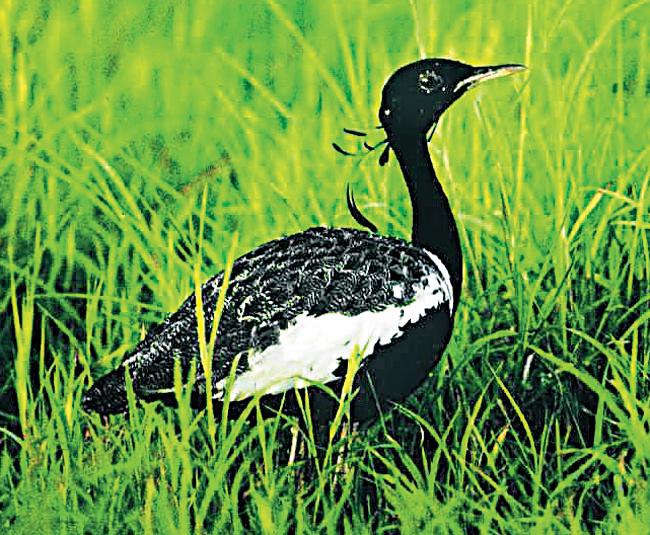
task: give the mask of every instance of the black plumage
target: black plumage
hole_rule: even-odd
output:
[[[291,387],[297,361],[303,358],[283,336],[304,325],[330,326],[342,319],[351,329],[349,335],[344,332],[338,346],[321,355],[319,347],[309,348],[317,358],[305,357],[305,377],[329,383],[335,389],[344,376],[346,362],[351,348],[345,343],[370,344],[356,379],[357,394],[351,407],[353,418],[364,422],[406,396],[424,379],[440,357],[450,337],[462,282],[462,264],[458,234],[449,205],[436,177],[427,150],[427,135],[434,127],[441,113],[471,86],[481,80],[519,70],[521,66],[473,67],[451,60],[423,60],[406,66],[394,73],[384,87],[379,117],[388,136],[386,147],[395,153],[408,187],[413,208],[413,242],[371,234],[360,230],[316,228],[266,243],[238,259],[233,266],[217,330],[212,372],[213,394],[217,402],[225,396],[224,384],[237,358],[235,378],[245,384],[234,397],[235,402],[250,396],[265,372],[282,379],[277,394]],[[200,362],[195,298],[192,294],[166,321],[152,327],[146,337],[125,358],[124,365],[95,382],[84,398],[84,408],[102,413],[115,413],[127,410],[123,367],[127,365],[136,395],[144,399],[165,398],[173,389],[175,363],[179,363],[184,378],[195,369],[193,398],[205,401],[205,376]],[[210,333],[223,278],[222,272],[204,283],[202,293],[206,332]],[[326,422],[334,406],[315,391],[320,403],[314,403],[315,419]],[[357,220],[366,221],[348,195],[348,204]],[[260,355],[279,359],[275,370],[275,362],[260,363]],[[379,321],[387,333],[376,333],[372,323]],[[385,163],[388,153],[385,149],[380,159]],[[288,363],[286,378],[281,367]]]
[[[416,285],[428,285],[431,277],[438,286],[442,302],[449,303],[452,297],[445,288],[444,279],[425,251],[399,239],[374,235],[354,229],[334,228],[313,228],[304,232],[269,242],[241,257],[234,263],[218,327],[212,374],[213,387],[229,375],[234,355],[240,355],[238,373],[248,370],[248,352],[260,352],[278,342],[281,331],[300,315],[321,316],[333,311],[352,317],[365,311],[380,311],[389,306],[405,307],[413,298]],[[204,375],[199,358],[195,296],[192,295],[162,323],[152,327],[146,337],[126,357],[136,393],[144,397],[153,397],[173,387],[175,358],[180,361],[182,373],[187,374],[193,362],[197,372],[195,387],[198,393],[205,392]],[[126,398],[123,391],[124,369],[118,369],[96,383],[85,397],[85,407],[105,413],[126,411]],[[216,305],[223,279],[223,272],[204,283],[201,291],[205,320],[205,331],[210,334]],[[404,289],[398,297],[394,291],[395,285]]]

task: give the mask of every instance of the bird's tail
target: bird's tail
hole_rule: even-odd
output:
[[[101,414],[114,414],[123,413],[128,411],[128,404],[125,380],[125,369],[121,365],[120,367],[97,380],[85,394],[82,401],[84,410],[88,412],[97,412]]]

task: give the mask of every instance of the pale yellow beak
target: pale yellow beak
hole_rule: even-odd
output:
[[[524,65],[516,64],[506,64],[506,65],[479,67],[476,68],[476,73],[460,81],[453,90],[454,93],[464,89],[467,90],[484,81],[511,75],[527,69]]]

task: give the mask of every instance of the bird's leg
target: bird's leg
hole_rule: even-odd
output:
[[[358,434],[359,422],[346,422],[342,424],[341,433],[341,437],[342,443],[337,452],[335,475],[334,476],[334,484],[335,486],[339,475],[339,473],[343,478],[354,470],[354,466],[347,462],[347,457],[350,451],[352,443],[356,440]]]
[[[339,474],[345,475],[347,471],[345,467],[345,463],[344,459],[347,452],[346,444],[345,439],[347,435],[348,422],[344,422],[341,426],[340,433],[341,444],[338,449],[336,457],[333,481],[333,484],[335,487],[338,481]]]
[[[300,424],[296,423],[291,428],[291,437],[292,435],[289,457],[287,462],[287,466],[293,466],[296,460],[296,458],[304,460],[305,456],[305,439],[302,440],[299,425]],[[296,467],[297,471],[296,486],[299,492],[302,490],[305,479],[305,465]]]
[[[299,440],[299,429],[297,423],[291,427],[291,433],[292,437],[289,458],[286,466],[292,466],[295,461],[296,452]]]

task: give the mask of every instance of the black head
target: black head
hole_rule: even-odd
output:
[[[457,61],[446,59],[424,59],[402,67],[392,74],[384,86],[382,94],[382,102],[378,117],[389,136],[397,132],[403,133],[426,134],[435,124],[443,112],[455,101],[469,89],[482,81],[518,72],[526,68],[522,65],[512,64],[495,66],[475,67]]]

